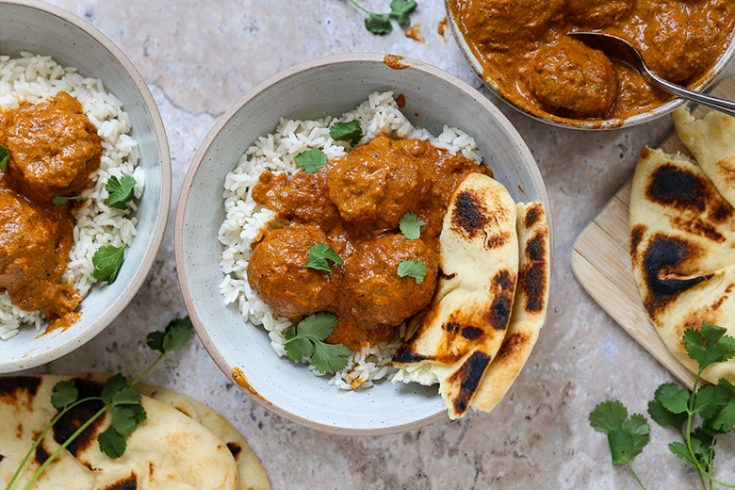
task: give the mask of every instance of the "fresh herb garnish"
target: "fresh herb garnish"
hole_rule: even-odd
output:
[[[715,363],[725,362],[735,358],[735,338],[726,336],[727,329],[705,323],[700,330],[690,328],[685,331],[682,338],[688,356],[699,364],[692,391],[673,383],[666,383],[659,386],[648,406],[648,415],[661,426],[674,429],[681,439],[667,445],[670,451],[697,471],[701,487],[706,490],[716,484],[730,488],[735,486],[717,480],[713,475],[713,467],[717,437],[721,434],[729,432],[735,427],[735,385],[722,378],[717,385],[700,386],[702,374],[706,368]],[[645,488],[629,463],[640,451],[647,441],[647,429],[644,443],[643,421],[630,422],[627,429],[620,417],[627,414],[620,402],[607,402],[599,405],[590,415],[590,423],[597,430],[607,433],[614,464],[625,464],[641,487]],[[628,435],[611,435],[617,431],[631,431],[636,432]],[[697,419],[700,426],[694,428]]]
[[[400,278],[411,277],[415,279],[416,284],[422,284],[427,273],[427,268],[424,262],[413,259],[409,259],[400,262],[397,268],[397,273]]]
[[[299,362],[309,357],[315,370],[321,374],[338,372],[345,368],[348,358],[353,351],[341,344],[329,344],[323,341],[329,337],[336,326],[338,320],[334,314],[324,312],[315,314],[305,318],[295,326],[290,328],[287,333],[284,345],[287,356],[294,362]]]
[[[124,252],[127,245],[122,245],[118,247],[110,245],[106,245],[99,248],[95,253],[92,259],[94,268],[92,276],[99,281],[104,281],[111,285],[115,281],[124,260]]]
[[[426,223],[426,222],[413,213],[406,213],[401,219],[399,223],[399,228],[402,234],[407,238],[411,240],[416,240],[420,238],[422,228]]]
[[[135,177],[124,175],[119,179],[115,176],[111,176],[106,183],[105,188],[108,193],[107,204],[111,207],[119,209],[127,209],[128,202],[132,200],[134,196],[134,190],[136,183]]]
[[[309,248],[307,261],[305,267],[330,273],[334,272],[329,264],[329,261],[337,265],[342,265],[344,260],[328,245],[324,243],[319,243]]]
[[[355,120],[346,123],[340,122],[334,123],[330,128],[330,136],[336,141],[349,141],[354,146],[359,142],[363,134],[361,126],[359,121]]]
[[[392,0],[390,4],[390,12],[386,13],[380,13],[371,11],[367,9],[356,0],[348,0],[354,7],[363,12],[366,16],[364,24],[367,30],[376,35],[385,35],[389,34],[393,31],[393,27],[391,23],[391,18],[395,19],[400,26],[405,28],[411,26],[410,14],[414,12],[419,4],[414,0]]]
[[[0,172],[7,172],[8,168],[9,157],[10,153],[8,148],[4,145],[0,145]]]
[[[148,334],[148,346],[152,345],[151,338],[170,339],[161,343],[158,356],[130,383],[120,374],[111,377],[104,384],[100,396],[92,396],[79,399],[79,393],[73,380],[61,381],[54,386],[50,402],[59,412],[43,429],[27,452],[5,488],[10,490],[17,481],[30,458],[36,451],[38,447],[59,420],[71,410],[80,405],[90,402],[101,402],[104,406],[87,420],[53,452],[34,473],[24,488],[31,489],[47,468],[52,463],[97,420],[110,410],[111,414],[111,424],[97,436],[100,451],[112,459],[117,459],[126,452],[126,440],[146,418],[140,393],[134,388],[163,358],[167,354],[185,345],[191,339],[193,330],[190,318],[171,321],[164,331]]]
[[[327,156],[320,148],[312,148],[301,153],[295,157],[295,162],[296,166],[307,172],[312,173],[316,172],[327,164]]]
[[[86,199],[86,198],[79,195],[77,196],[57,196],[52,199],[52,203],[57,206],[61,206],[65,205],[71,201],[82,201]]]

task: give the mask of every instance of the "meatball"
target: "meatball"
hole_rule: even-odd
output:
[[[715,62],[719,53],[720,26],[709,18],[709,8],[689,8],[686,1],[670,1],[656,9],[644,32],[643,56],[646,61],[658,75],[672,82],[681,83],[690,81],[706,72]]]
[[[455,10],[464,24],[472,39],[490,49],[507,50],[519,42],[525,42],[536,39],[548,30],[550,26],[562,18],[562,10],[565,0],[468,0],[462,1],[454,0]]]
[[[426,243],[422,240],[410,240],[400,234],[389,234],[361,243],[345,261],[343,289],[350,301],[345,302],[351,309],[347,315],[364,328],[369,328],[376,325],[398,325],[405,319],[417,313],[429,304],[434,294],[438,267],[438,252],[435,242]],[[422,283],[418,284],[413,277],[399,277],[397,273],[398,266],[402,261],[411,259],[420,260],[426,265],[427,273]]]
[[[630,14],[635,4],[635,0],[567,0],[567,7],[569,18],[575,23],[580,26],[594,28],[601,28],[609,26],[616,23],[625,18]]]
[[[80,300],[79,295],[67,284],[58,284],[65,270],[72,239],[72,222],[65,210],[58,209],[57,216],[43,209],[10,190],[2,189],[0,193],[0,288],[6,290],[15,305],[27,311],[44,310],[48,316],[58,316],[73,310]]]
[[[375,138],[368,144],[356,148],[338,161],[327,173],[327,185],[329,197],[339,210],[340,216],[350,225],[379,231],[396,227],[402,216],[416,207],[417,202],[427,189],[427,182],[422,177],[421,166],[410,152],[417,150],[408,148],[384,135]]]
[[[305,267],[311,247],[319,243],[328,243],[326,235],[318,227],[294,225],[290,227],[272,231],[256,246],[251,255],[247,273],[249,283],[261,298],[277,315],[290,318],[297,318],[328,309],[339,291],[340,270],[330,273]]]
[[[534,62],[527,75],[528,88],[546,110],[564,116],[592,117],[603,116],[612,108],[617,96],[617,86],[616,77],[612,62],[600,51],[594,50],[575,40],[564,38],[557,44],[545,46],[536,53]]]
[[[90,184],[89,174],[99,167],[102,149],[95,127],[83,113],[81,104],[67,93],[61,92],[56,97],[45,100],[37,104],[23,103],[13,114],[7,123],[6,134],[6,145],[10,151],[12,159],[9,169],[9,177],[24,194],[39,202],[49,202],[56,196],[78,194]]]

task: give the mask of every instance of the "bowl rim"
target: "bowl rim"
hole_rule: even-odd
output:
[[[0,8],[4,6],[17,6],[26,7],[61,19],[88,34],[127,72],[141,97],[146,109],[150,115],[155,138],[159,148],[162,174],[160,204],[151,239],[151,244],[139,264],[130,283],[123,293],[115,299],[99,318],[88,327],[57,346],[38,353],[28,353],[21,360],[7,361],[0,360],[0,373],[27,369],[49,363],[79,348],[103,331],[127,306],[141,287],[150,270],[162,242],[167,225],[171,202],[171,188],[172,184],[170,150],[166,131],[157,105],[142,75],[123,51],[103,33],[92,25],[69,11],[38,0],[0,0]]]
[[[359,429],[343,428],[315,422],[295,414],[283,407],[278,406],[237,382],[232,375],[236,367],[228,364],[209,335],[207,328],[196,314],[185,265],[183,246],[184,223],[188,199],[194,178],[202,166],[206,154],[215,140],[241,109],[253,99],[272,86],[300,73],[348,63],[385,63],[386,54],[376,53],[337,54],[315,59],[296,65],[277,74],[254,86],[235,102],[221,115],[200,145],[186,174],[177,205],[174,234],[174,240],[177,274],[185,305],[196,331],[209,355],[229,380],[252,401],[294,423],[325,433],[347,436],[370,436],[394,434],[421,427],[439,421],[447,416],[444,408],[433,414],[406,424],[370,429]],[[536,161],[525,142],[514,126],[488,98],[459,78],[430,64],[417,60],[400,56],[400,62],[410,68],[421,71],[452,85],[469,96],[496,118],[509,134],[512,141],[523,155],[523,159],[535,163],[529,170],[540,193],[540,198],[546,208],[551,240],[552,270],[554,248],[552,214],[546,187]]]
[[[628,128],[651,122],[669,114],[686,103],[685,100],[677,97],[648,111],[621,119],[608,119],[594,120],[563,118],[558,116],[549,117],[532,113],[519,106],[504,96],[498,89],[494,79],[483,76],[483,70],[482,66],[470,47],[464,35],[460,30],[449,4],[450,0],[444,0],[446,17],[454,38],[462,53],[473,71],[488,90],[513,109],[535,120],[557,127],[586,131],[608,131]],[[718,59],[716,63],[702,76],[698,80],[692,90],[704,91],[715,83],[728,65],[735,59],[735,35],[734,33],[727,48]]]

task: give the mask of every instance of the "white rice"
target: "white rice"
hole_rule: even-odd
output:
[[[272,347],[279,356],[284,356],[285,330],[293,325],[290,320],[274,316],[269,308],[250,287],[246,276],[252,244],[260,232],[275,216],[272,211],[257,204],[252,197],[252,188],[258,181],[260,174],[266,170],[285,173],[290,177],[299,170],[294,164],[294,158],[303,151],[315,147],[321,148],[329,159],[339,158],[351,148],[330,138],[329,127],[336,121],[347,122],[359,119],[364,134],[359,144],[365,144],[382,132],[396,138],[414,138],[428,140],[434,145],[478,162],[482,160],[473,138],[458,129],[446,127],[436,138],[426,130],[414,127],[399,109],[391,92],[375,92],[354,110],[339,117],[308,121],[282,119],[273,133],[259,138],[242,156],[236,168],[226,176],[224,198],[226,217],[219,230],[219,240],[224,246],[220,263],[225,277],[220,286],[226,304],[236,304],[244,319],[263,328],[268,332]],[[387,377],[395,370],[390,366],[392,357],[400,342],[389,345],[370,346],[352,354],[345,369],[332,377],[329,383],[346,390],[372,386],[373,382]]]
[[[130,120],[121,103],[114,95],[106,92],[101,80],[82,77],[73,67],[62,67],[51,58],[23,52],[18,59],[0,55],[0,109],[15,108],[22,101],[37,102],[44,98],[53,96],[62,91],[66,91],[81,102],[84,112],[98,130],[103,149],[100,167],[92,176],[94,187],[87,190],[82,194],[87,200],[84,206],[74,211],[75,223],[73,233],[74,239],[64,280],[71,282],[84,298],[96,281],[92,276],[93,269],[92,258],[97,249],[104,245],[130,245],[136,234],[136,204],[131,202],[128,210],[112,209],[104,203],[108,196],[105,186],[110,176],[133,175],[136,181],[135,198],[141,198],[144,184],[144,174],[137,166],[139,158],[138,144],[129,134],[131,130]],[[3,292],[0,296],[0,339],[7,340],[16,334],[22,325],[34,325],[38,330],[46,324],[40,312],[25,312],[12,304],[7,293]]]

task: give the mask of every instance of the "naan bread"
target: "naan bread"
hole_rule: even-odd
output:
[[[196,400],[174,391],[147,385],[141,384],[136,387],[141,393],[176,409],[202,425],[224,442],[236,460],[239,472],[239,490],[270,490],[271,486],[268,476],[260,460],[250,447],[247,441],[234,426],[210,407]]]
[[[547,220],[542,203],[518,204],[518,237],[520,248],[520,265],[518,282],[510,324],[502,346],[485,373],[471,405],[475,410],[491,411],[505,395],[525,365],[536,343],[547,313],[551,271],[550,238]]]
[[[466,413],[487,367],[502,345],[511,315],[518,271],[518,241],[516,227],[516,205],[507,191],[500,183],[483,174],[470,174],[458,187],[451,198],[440,237],[442,273],[434,299],[427,312],[416,326],[416,331],[394,356],[394,364],[406,371],[395,380],[421,382],[425,384],[440,383],[439,389],[451,418],[458,418]]]
[[[700,168],[682,155],[670,156],[662,151],[645,148],[638,163],[632,186],[630,208],[630,250],[635,278],[645,307],[661,338],[675,357],[692,371],[696,372],[696,364],[688,357],[681,339],[684,331],[689,327],[700,328],[705,321],[728,328],[728,335],[735,335],[735,263],[735,210],[722,196]],[[711,366],[703,374],[704,379],[715,382],[722,377],[735,382],[735,363],[731,362]]]
[[[100,452],[96,438],[109,424],[109,412],[94,424],[50,465],[35,487],[40,490],[89,490],[131,489],[135,488],[183,490],[207,489],[234,490],[239,489],[237,464],[226,445],[203,426],[169,406],[144,396],[142,402],[148,417],[127,440],[127,450],[123,456],[114,460]],[[36,437],[57,412],[50,403],[53,386],[59,381],[73,378],[57,376],[0,377],[0,481],[7,482]],[[82,405],[68,413],[47,436],[34,454],[20,479],[21,484],[27,482],[35,470],[60,446],[56,439],[63,441],[85,420],[101,407],[97,402]],[[101,393],[101,384],[90,379],[74,378],[81,398]]]
[[[707,113],[703,119],[696,119],[687,107],[682,107],[673,114],[674,121],[677,133],[680,139],[696,159],[698,164],[726,200],[735,207],[735,118],[714,110]]]

